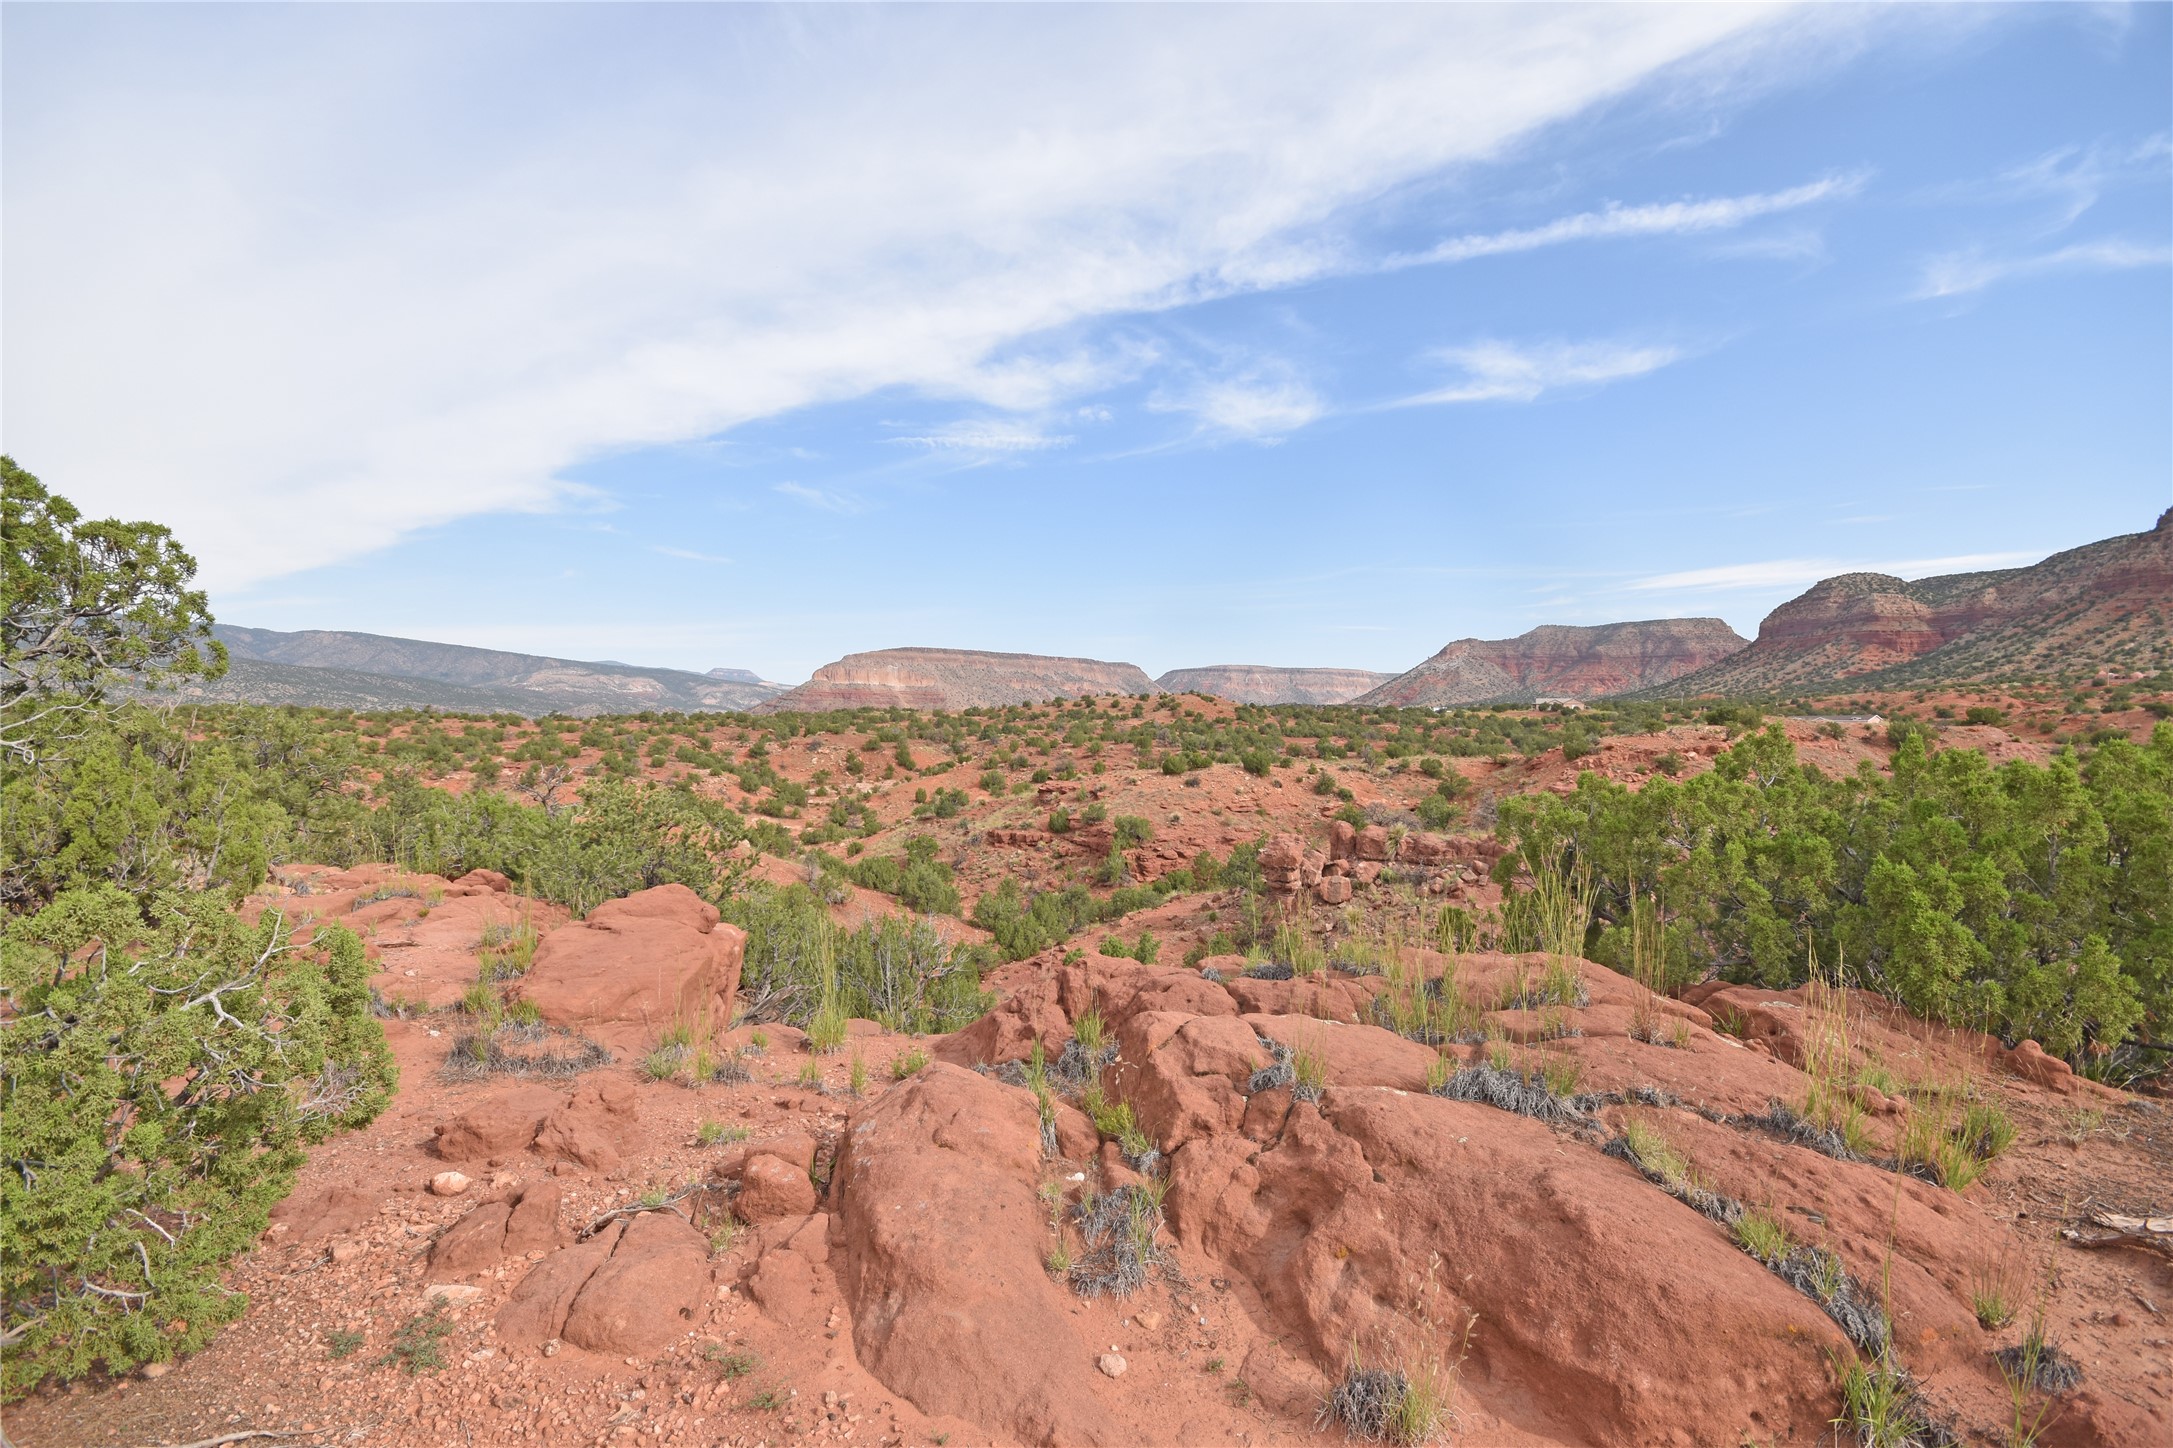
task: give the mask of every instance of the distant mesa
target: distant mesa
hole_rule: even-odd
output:
[[[729,682],[777,688],[781,689],[786,686],[772,684],[750,670],[733,668],[717,667],[706,670],[706,676],[723,680]]]
[[[969,707],[994,707],[1100,695],[1143,695],[1161,692],[1137,665],[1087,659],[942,648],[899,648],[851,654],[818,669],[809,681],[760,705],[759,712],[816,712],[865,707],[955,711]]]
[[[1458,639],[1425,661],[1353,700],[1360,705],[1410,707],[1461,707],[1500,702],[1529,703],[1541,698],[1584,700],[1653,687],[1707,667],[1745,648],[1747,642],[1719,618],[1634,621],[1589,627],[1544,625],[1508,640]]]
[[[655,710],[690,712],[746,709],[782,692],[784,686],[762,682],[742,669],[740,678],[598,661],[578,661],[357,632],[316,630],[289,632],[222,625],[213,630],[233,660],[225,678],[184,686],[181,696],[211,700],[358,709],[435,708],[449,711],[587,715]]]
[[[1847,682],[1868,688],[2073,673],[2108,668],[2165,668],[2173,658],[2173,509],[2149,532],[2118,536],[2054,555],[2029,567],[1906,580],[1875,573],[1851,573],[1823,580],[1767,615],[1750,647],[1707,668],[1669,681],[1648,694],[1750,696]]]
[[[1367,670],[1342,668],[1290,668],[1255,665],[1219,665],[1169,671],[1154,681],[1165,693],[1198,692],[1239,704],[1332,706],[1346,703],[1389,681],[1395,675]]]

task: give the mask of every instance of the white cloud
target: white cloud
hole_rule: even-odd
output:
[[[1917,299],[1925,300],[1968,294],[2005,281],[2064,272],[2122,270],[2173,265],[2173,248],[2115,239],[2074,244],[2034,256],[1997,258],[1977,253],[1954,253],[1932,259],[1926,266]]]
[[[1932,200],[2008,204],[2048,201],[2052,207],[2041,228],[2047,234],[2063,230],[2093,207],[2106,191],[2137,183],[2161,184],[2169,158],[2173,158],[2173,137],[2161,133],[2130,144],[2107,141],[2065,146],[2033,158],[1991,179],[1936,188],[1927,194]]]
[[[1076,440],[1070,435],[1051,434],[1030,421],[984,420],[957,420],[924,434],[891,439],[895,443],[935,450],[1001,454],[1040,451],[1068,446]]]
[[[1008,355],[1080,321],[1292,281],[1353,264],[1331,237],[1338,219],[1404,185],[1477,160],[1665,75],[1692,85],[1800,52],[1809,20],[1732,7],[1597,7],[1576,11],[1510,7],[861,9],[538,7],[41,9],[10,15],[4,95],[7,443],[18,458],[89,509],[172,522],[218,590],[355,555],[417,528],[483,512],[561,506],[569,468],[619,449],[699,438],[809,404],[900,388],[1025,412],[1054,407],[1109,359]],[[1591,236],[1708,230],[1846,192],[1845,177],[1760,197],[1611,209],[1526,232],[1449,243],[1442,259]],[[1318,413],[1297,386],[1206,389],[1199,414],[1215,427],[1264,437]]]
[[[1397,407],[1494,401],[1530,402],[1549,391],[1565,387],[1592,386],[1644,375],[1677,361],[1685,354],[1675,346],[1605,342],[1524,345],[1490,340],[1434,351],[1429,357],[1456,367],[1462,375],[1456,382],[1388,404]]]
[[[843,494],[793,482],[774,484],[774,491],[818,510],[846,516],[857,515],[865,510],[865,506],[859,499]]]
[[[707,554],[692,550],[672,546],[654,545],[652,551],[664,556],[685,560],[713,564],[730,564],[733,560],[729,557]]]
[[[1632,581],[1627,587],[1638,591],[1717,592],[1805,586],[1840,574],[1860,572],[1879,573],[1907,578],[2013,567],[2036,561],[2045,555],[2031,552],[1998,552],[1913,560],[1874,562],[1800,558],[1728,565],[1653,576]]]
[[[1150,411],[1191,414],[1203,433],[1263,441],[1275,441],[1319,419],[1328,409],[1313,387],[1284,361],[1262,361],[1229,375],[1200,378],[1178,387],[1158,392],[1147,401]]]
[[[1778,192],[1631,206],[1611,204],[1600,210],[1569,216],[1535,227],[1464,236],[1444,241],[1425,251],[1393,259],[1392,266],[1456,262],[1541,248],[1575,241],[1705,233],[1732,229],[1763,217],[1858,194],[1867,179],[1862,172],[1823,179]]]

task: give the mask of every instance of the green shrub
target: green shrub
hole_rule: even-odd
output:
[[[823,1007],[824,953],[829,955],[836,974],[835,1003],[844,1016],[876,1020],[890,1030],[909,1034],[957,1030],[985,1013],[990,999],[980,988],[980,976],[988,957],[986,946],[950,945],[925,921],[888,916],[850,931],[835,925],[825,904],[806,886],[755,884],[720,905],[724,918],[746,930],[742,993],[750,1011],[805,1027]]]
[[[2037,1039],[2057,1055],[2120,1043],[2144,1017],[2173,1014],[2173,868],[2173,726],[2158,725],[2148,746],[2111,739],[2085,760],[2063,751],[2046,764],[1993,763],[1975,749],[1929,749],[1921,727],[1899,730],[1890,769],[1830,778],[1802,765],[1778,724],[1743,739],[1688,781],[1651,777],[1636,791],[1588,771],[1568,796],[1517,796],[1500,803],[1500,833],[1533,859],[1566,849],[1588,870],[1601,897],[1618,903],[1645,891],[1666,902],[1669,967],[1689,977],[1713,968],[1733,979],[1783,987],[1803,980],[1805,957],[1847,960],[1852,980],[1897,999],[1919,1015]],[[1596,957],[1622,954],[1602,929]]]
[[[334,926],[301,943],[280,911],[244,925],[217,896],[159,896],[148,919],[125,891],[109,885],[67,891],[35,916],[12,918],[0,940],[0,980],[16,1010],[0,1021],[0,1135],[8,1163],[0,1187],[0,1274],[11,1346],[4,1368],[4,1393],[12,1399],[48,1377],[70,1379],[98,1369],[113,1375],[199,1347],[247,1304],[218,1281],[222,1267],[264,1230],[269,1209],[291,1189],[307,1144],[372,1119],[390,1097],[396,1070],[371,1008],[362,941]]]
[[[1131,815],[1118,815],[1112,823],[1114,846],[1119,850],[1136,848],[1152,841],[1154,834],[1151,824],[1143,817]]]

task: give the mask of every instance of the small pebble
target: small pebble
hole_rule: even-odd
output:
[[[1097,1363],[1099,1370],[1105,1375],[1113,1379],[1122,1376],[1127,1369],[1126,1359],[1115,1353],[1107,1353],[1100,1356]]]

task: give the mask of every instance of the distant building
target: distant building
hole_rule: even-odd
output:
[[[1536,698],[1533,702],[1535,707],[1554,707],[1575,710],[1583,710],[1586,706],[1586,701],[1572,697],[1544,696]]]

